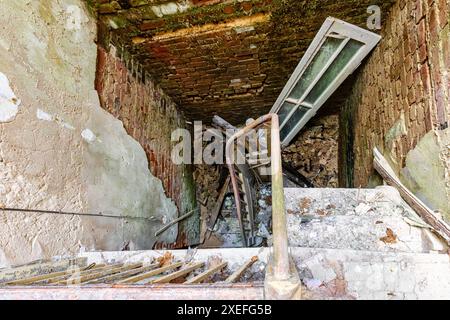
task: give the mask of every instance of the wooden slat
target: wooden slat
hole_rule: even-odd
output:
[[[91,274],[80,276],[78,276],[75,278],[72,277],[66,280],[63,280],[55,283],[58,285],[66,285],[83,283],[90,280],[117,273],[141,267],[143,263],[138,263],[136,264],[129,265],[113,268],[107,270]]]
[[[215,273],[226,267],[227,263],[228,262],[224,262],[196,276],[191,279],[186,281],[185,284],[191,284],[200,283],[204,280],[208,278]]]
[[[84,267],[78,267],[78,265],[76,269],[74,266],[66,270],[58,272],[54,272],[36,276],[34,276],[22,279],[15,280],[4,283],[4,285],[29,285],[33,283],[52,278],[69,274],[71,274],[77,271],[82,271]]]
[[[419,199],[409,190],[401,182],[387,161],[378,149],[374,147],[374,168],[388,184],[396,188],[402,197],[420,216],[427,223],[434,228],[434,229],[450,246],[450,227],[444,220],[439,217]]]
[[[81,266],[85,266],[88,258],[77,258],[75,259],[66,259],[58,261],[45,262],[41,263],[24,265],[0,270],[0,284],[5,284],[16,280],[25,279],[40,275],[53,273],[58,272],[64,272],[71,266],[76,265]]]
[[[231,275],[225,280],[225,283],[233,283],[237,281],[242,275],[251,265],[257,261],[258,261],[258,257],[256,256],[254,256],[242,266],[238,269]]]
[[[41,281],[40,281],[34,284],[46,283],[44,284],[47,284],[56,283],[70,277],[81,275],[90,274],[96,272],[98,272],[104,270],[109,269],[113,266],[109,265],[103,264],[99,264],[90,269],[86,269],[81,271],[77,274],[72,273],[60,276],[55,277]],[[116,264],[115,267],[123,265],[121,264]]]
[[[122,280],[117,283],[120,284],[126,284],[135,283],[140,281],[162,273],[169,270],[177,268],[183,265],[183,263],[182,262],[178,262],[170,265],[159,268],[146,273],[141,274],[131,277]]]
[[[145,266],[138,268],[126,271],[96,279],[86,282],[86,284],[97,283],[102,282],[100,283],[104,283],[110,281],[115,281],[120,280],[124,278],[136,275],[145,272],[152,270],[158,267],[160,263],[156,263]]]
[[[229,187],[231,179],[230,176],[228,176],[220,191],[214,208],[211,214],[210,219],[208,223],[208,229],[204,238],[204,240],[207,240],[211,235],[213,229],[215,225],[221,209],[223,204],[224,199]]]
[[[187,265],[183,268],[177,271],[167,275],[154,280],[148,282],[147,284],[155,284],[168,283],[173,280],[190,273],[191,272],[196,269],[200,268],[204,266],[204,262],[200,262],[196,263],[191,263]]]

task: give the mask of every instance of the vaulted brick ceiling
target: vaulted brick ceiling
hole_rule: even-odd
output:
[[[152,77],[174,100],[189,119],[209,121],[215,113],[234,123],[242,123],[249,117],[257,117],[269,111],[286,82],[326,17],[332,16],[360,26],[365,27],[368,16],[367,9],[369,5],[379,5],[385,15],[394,0],[250,0],[246,1],[194,0],[189,1],[139,0],[86,0],[98,11],[100,27],[99,40],[106,42],[110,39],[136,58]]]

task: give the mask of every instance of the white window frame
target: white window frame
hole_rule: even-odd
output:
[[[286,137],[282,140],[282,146],[287,146],[290,142],[311,118],[315,115],[317,111],[355,69],[357,69],[363,60],[377,44],[382,39],[379,35],[343,21],[332,17],[328,17],[318,32],[285,86],[272,108],[270,113],[277,113],[281,108],[285,101],[296,104],[295,105],[280,125],[280,131],[293,115],[298,108],[303,107],[309,110],[306,113]],[[288,98],[291,93],[312,61],[325,41],[327,36],[337,37],[345,39],[306,90],[301,98],[296,101]],[[305,103],[305,100],[323,75],[351,38],[362,43],[363,45],[333,81],[326,91],[325,90],[313,105]]]

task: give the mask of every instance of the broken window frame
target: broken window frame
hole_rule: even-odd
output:
[[[278,113],[286,101],[294,106],[287,114],[285,118],[280,117],[280,134],[282,147],[287,146],[290,142],[311,118],[315,115],[317,111],[345,80],[348,76],[356,70],[363,60],[377,44],[382,39],[379,35],[335,18],[329,17],[325,21],[282,91],[272,108],[270,113]],[[343,40],[321,69],[309,83],[302,94],[300,98],[296,99],[289,98],[298,84],[303,78],[304,73],[314,60],[328,37],[337,38]],[[344,67],[340,70],[338,74],[312,104],[305,101],[339,56],[343,52],[347,45],[351,40],[360,42],[362,45],[353,55]],[[281,135],[283,129],[299,108],[303,108],[305,112],[290,131],[284,138]]]

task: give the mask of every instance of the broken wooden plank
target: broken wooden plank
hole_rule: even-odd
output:
[[[238,269],[231,275],[225,280],[225,283],[233,283],[239,280],[243,273],[257,261],[258,261],[258,257],[256,256],[254,256],[242,266]]]
[[[86,284],[97,283],[101,282],[104,283],[110,281],[115,281],[132,276],[145,272],[152,270],[156,268],[161,264],[158,263],[154,263],[149,265],[134,269],[121,272],[116,274],[104,276],[104,277],[92,280],[86,282]]]
[[[410,205],[412,209],[416,211],[422,219],[431,226],[438,235],[440,235],[450,246],[450,227],[441,217],[437,216],[435,212],[429,208],[406,187],[399,179],[387,161],[378,149],[374,147],[374,168],[381,176],[385,180],[387,184],[396,188],[404,200]]]
[[[215,225],[224,201],[225,197],[226,193],[227,194],[230,183],[231,178],[228,175],[225,182],[222,186],[213,211],[210,216],[210,220],[208,222],[207,229],[208,229],[204,237],[204,240],[209,238]]]
[[[99,264],[89,269],[84,269],[77,274],[81,275],[90,274],[94,272],[98,272],[102,270],[104,270],[108,268],[111,268],[111,265],[101,264]],[[69,273],[71,274],[61,275],[63,276],[58,276],[44,280],[37,282],[33,283],[35,284],[48,283],[46,284],[55,283],[74,276],[76,274],[72,273]],[[118,264],[114,266],[118,266],[122,264]]]
[[[33,283],[48,279],[59,276],[61,276],[74,273],[74,272],[78,272],[82,271],[85,267],[74,266],[70,266],[69,269],[63,271],[55,272],[39,275],[11,281],[2,284],[7,285],[29,285]]]
[[[148,282],[147,284],[155,284],[168,283],[173,280],[188,274],[194,270],[195,270],[204,266],[204,262],[199,262],[197,263],[190,263],[183,268],[177,271],[154,280]]]
[[[220,264],[211,268],[208,270],[196,276],[191,279],[186,281],[185,284],[191,284],[200,283],[215,273],[226,267],[227,263],[228,262],[224,262]]]
[[[182,262],[178,262],[170,265],[159,268],[148,272],[124,279],[118,282],[118,284],[126,284],[135,283],[137,282],[151,277],[162,273],[169,270],[177,268],[183,265],[183,263]]]
[[[200,227],[200,244],[203,244],[205,240],[206,235],[208,228],[208,211],[206,206],[201,204],[200,205],[200,218],[201,222]]]
[[[85,266],[87,262],[87,258],[78,258],[74,259],[66,259],[58,261],[54,261],[48,262],[29,265],[24,265],[0,270],[0,284],[6,284],[11,281],[29,278],[40,275],[53,273],[56,272],[65,272],[69,267],[75,265],[80,266]]]
[[[80,284],[90,280],[99,278],[104,276],[113,274],[128,270],[137,268],[142,267],[142,263],[138,263],[134,264],[123,266],[111,268],[111,269],[93,273],[91,274],[83,275],[69,278],[69,279],[56,282],[57,285],[63,285]]]

